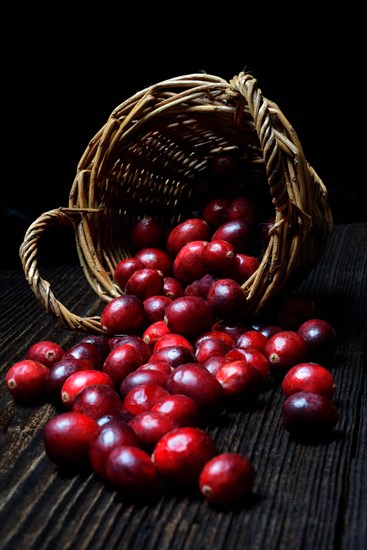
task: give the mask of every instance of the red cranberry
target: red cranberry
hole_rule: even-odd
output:
[[[112,299],[104,308],[101,315],[101,326],[107,335],[112,335],[128,333],[129,334],[136,332],[143,328],[146,322],[145,311],[143,301],[138,297],[131,295],[123,295]]]
[[[170,332],[161,337],[156,343],[153,349],[153,353],[165,347],[174,346],[183,346],[188,348],[192,352],[194,352],[194,347],[190,341],[184,336],[180,334]]]
[[[49,370],[47,378],[47,393],[49,398],[56,403],[61,403],[61,392],[63,384],[70,375],[79,370],[90,370],[91,368],[90,362],[85,359],[79,359],[72,356],[66,357],[64,357],[53,365]]]
[[[181,283],[188,284],[203,277],[206,273],[206,266],[203,259],[203,251],[207,245],[207,241],[201,240],[195,240],[184,245],[180,250],[175,258],[173,265],[173,274]]]
[[[109,375],[113,381],[115,388],[118,388],[127,375],[134,371],[145,362],[144,361],[141,355],[133,345],[129,344],[122,344],[113,349],[106,358],[103,364],[103,371]]]
[[[89,446],[96,436],[99,429],[98,423],[92,418],[84,414],[75,412],[64,412],[57,415],[47,421],[43,430],[43,441],[46,454],[51,461],[62,468],[80,468],[89,465]]]
[[[210,372],[202,366],[196,363],[186,363],[176,368],[171,374],[167,382],[167,388],[170,393],[177,394],[177,393],[187,395],[196,401],[201,411],[205,413],[216,412],[223,407],[225,395],[222,386]]]
[[[283,328],[277,325],[268,325],[264,324],[266,325],[259,325],[258,327],[254,327],[254,329],[259,331],[262,334],[268,339],[274,334],[281,331],[282,329]]]
[[[196,348],[195,355],[197,360],[199,364],[203,364],[205,361],[211,357],[218,356],[225,356],[229,349],[226,343],[221,339],[214,336],[209,336],[199,342]]]
[[[214,319],[214,313],[212,308],[205,299],[194,296],[184,296],[173,301],[167,308],[165,314],[165,321],[171,332],[178,333],[189,337],[194,336],[203,331],[207,330],[213,325]]]
[[[167,415],[173,418],[178,426],[196,426],[199,424],[200,416],[200,411],[198,405],[194,399],[186,395],[180,394],[174,394],[172,395],[168,395],[161,398],[153,405],[151,411],[156,411]]]
[[[146,247],[142,249],[135,253],[134,257],[142,262],[145,267],[147,267],[158,270],[165,276],[172,276],[173,261],[169,254],[161,248],[153,247]]]
[[[123,344],[128,344],[134,347],[140,354],[143,360],[144,361],[148,361],[150,357],[152,352],[148,344],[144,341],[142,337],[132,334],[121,336],[117,338],[115,343],[111,349],[113,349],[118,346],[125,345]]]
[[[168,362],[161,360],[156,359],[155,361],[145,363],[138,368],[137,371],[143,372],[148,371],[157,371],[169,374],[172,372],[173,368],[170,366]]]
[[[139,414],[135,416],[130,420],[129,424],[134,430],[142,444],[142,447],[147,451],[151,453],[162,436],[179,426],[173,418],[161,412],[151,410]]]
[[[236,504],[252,492],[253,487],[256,476],[256,471],[251,461],[246,457],[238,453],[227,452],[215,456],[204,465],[199,477],[199,488],[202,495],[210,504],[224,506]]]
[[[40,362],[30,359],[24,359],[12,365],[7,372],[5,379],[6,385],[9,392],[16,401],[29,404],[33,404],[45,399],[47,395],[47,379],[49,372],[49,368]]]
[[[185,287],[184,294],[187,296],[197,296],[206,299],[208,292],[210,288],[217,278],[212,274],[209,273],[204,275],[200,278],[192,282]]]
[[[316,393],[303,391],[294,393],[287,398],[283,406],[283,414],[282,419],[285,429],[298,439],[317,439],[322,438],[329,434],[335,427],[339,419],[339,413],[333,401],[324,395]]]
[[[240,360],[245,361],[258,370],[261,375],[264,382],[269,378],[270,373],[270,369],[268,361],[264,353],[258,349],[249,347],[247,348],[238,348],[234,347],[226,354],[225,358],[231,361],[235,361]]]
[[[212,240],[223,240],[229,242],[234,247],[235,253],[247,253],[251,242],[251,226],[243,220],[238,219],[236,220],[227,221],[216,229],[212,236]]]
[[[167,381],[171,371],[168,373],[160,369],[144,369],[140,366],[138,369],[132,372],[125,377],[121,384],[120,389],[120,395],[125,396],[131,389],[136,387],[142,384],[149,383],[153,383],[161,385],[162,387],[166,387]]]
[[[187,219],[175,226],[168,235],[166,247],[169,254],[174,258],[182,248],[188,243],[194,241],[207,241],[210,237],[210,228],[208,224],[204,219],[198,218],[190,218],[192,219]]]
[[[144,268],[144,264],[136,258],[132,258],[128,257],[130,258],[125,258],[119,262],[116,266],[114,270],[114,279],[118,285],[122,290],[124,289],[127,281],[130,277],[136,270]]]
[[[239,162],[237,158],[233,155],[226,153],[222,153],[210,159],[209,166],[209,173],[213,178],[226,179],[233,176],[236,173],[239,166]]]
[[[76,371],[67,378],[64,383],[61,390],[61,395],[62,403],[66,408],[71,409],[74,401],[79,392],[88,386],[98,384],[106,384],[112,387],[113,389],[114,385],[112,378],[105,372],[94,370],[83,370],[79,371]]]
[[[167,363],[174,369],[181,365],[185,363],[191,362],[195,362],[196,360],[194,352],[188,347],[185,345],[174,345],[170,346],[165,346],[161,348],[156,351],[154,351],[150,359],[150,362],[163,361]]]
[[[64,357],[72,356],[78,359],[84,359],[90,362],[90,368],[95,369],[101,369],[103,360],[102,356],[96,345],[88,342],[78,342],[65,351]]]
[[[196,427],[178,427],[163,436],[158,442],[153,452],[152,459],[160,476],[167,481],[177,486],[185,486],[193,483],[197,483],[200,473],[205,465],[217,452],[217,447],[213,438],[205,431]]]
[[[309,351],[309,358],[312,360],[321,360],[330,357],[335,350],[337,342],[336,332],[333,326],[325,320],[319,319],[309,319],[300,325],[297,332],[307,343]]]
[[[81,343],[88,343],[92,344],[97,348],[101,355],[103,360],[109,352],[110,351],[109,338],[105,336],[101,335],[87,335],[81,339]]]
[[[146,319],[149,324],[152,324],[158,321],[163,321],[165,312],[166,309],[171,302],[171,299],[161,294],[159,295],[153,295],[146,298],[143,303],[144,306]]]
[[[124,399],[123,404],[125,410],[135,415],[151,410],[152,406],[162,397],[168,395],[169,392],[162,386],[156,383],[149,382],[151,383],[144,383],[129,390]]]
[[[254,330],[247,330],[237,337],[234,343],[234,347],[250,347],[258,349],[264,352],[266,344],[268,340],[261,332]]]
[[[133,225],[131,232],[131,241],[136,249],[140,249],[148,247],[160,247],[163,242],[163,229],[161,223],[157,219],[152,217],[148,215],[144,215],[143,217],[136,221]]]
[[[241,316],[245,311],[247,303],[245,293],[239,284],[232,279],[224,278],[214,282],[209,291],[207,297],[207,301],[218,317],[226,319],[232,319]]]
[[[216,240],[212,239],[203,250],[203,261],[208,271],[221,274],[229,270],[234,263],[235,259],[235,250],[232,244],[223,240]]]
[[[194,339],[194,346],[196,347],[201,344],[202,341],[208,338],[216,338],[222,340],[226,345],[228,349],[232,347],[234,345],[234,341],[232,337],[224,331],[212,329],[211,330],[201,333],[198,337]]]
[[[275,334],[268,339],[264,352],[270,367],[274,374],[284,375],[288,369],[297,364],[306,361],[308,357],[308,347],[303,338],[294,331],[288,330],[290,331],[281,331]]]
[[[287,397],[296,392],[304,391],[322,394],[331,399],[333,397],[335,389],[335,383],[332,374],[324,367],[318,364],[309,362],[294,365],[285,375],[281,384],[283,392]]]
[[[227,271],[225,276],[233,279],[241,285],[245,283],[257,270],[260,265],[260,261],[254,256],[246,254],[240,253],[236,253],[233,262],[231,266]]]
[[[145,343],[153,350],[156,343],[162,336],[170,332],[168,327],[164,320],[160,320],[162,321],[157,321],[149,325],[143,332],[142,337]]]
[[[35,343],[28,348],[25,358],[39,362],[46,366],[50,368],[56,362],[61,359],[64,354],[63,348],[58,344],[52,341],[47,340],[43,340]]]
[[[258,215],[259,210],[258,206],[253,198],[248,196],[242,195],[236,197],[232,199],[228,207],[227,212],[227,220],[225,221],[230,221],[239,219],[243,220],[251,225],[258,223],[259,213]]]
[[[232,319],[231,320],[227,319],[220,319],[213,324],[212,330],[218,330],[227,334],[235,341],[238,336],[243,332],[248,329],[247,325],[238,320]]]
[[[220,368],[226,363],[230,362],[230,361],[227,357],[223,357],[213,356],[206,360],[202,365],[205,368],[215,377]]]
[[[112,450],[107,460],[106,467],[106,472],[107,480],[113,489],[131,498],[136,499],[145,498],[156,490],[158,483],[156,469],[149,455],[142,449],[132,446],[118,446]]]
[[[163,293],[163,273],[155,269],[145,267],[134,272],[127,281],[124,289],[127,294],[132,294],[144,301],[147,297],[159,295]]]
[[[229,199],[225,197],[212,198],[208,203],[206,203],[203,209],[203,217],[211,227],[214,230],[227,221],[227,210],[230,203]]]
[[[183,296],[184,292],[182,285],[175,277],[171,277],[168,276],[164,277],[163,286],[163,294],[172,300],[176,299],[177,298]]]
[[[112,450],[117,447],[122,445],[127,446],[134,446],[139,447],[141,444],[135,432],[127,422],[115,417],[113,417],[101,426],[100,426],[95,438],[91,442],[89,446],[89,456],[90,462],[95,472],[102,478],[107,479],[106,468],[107,459]]]
[[[258,370],[245,361],[238,360],[226,363],[220,368],[216,375],[216,378],[223,388],[227,398],[236,404],[240,402],[246,405],[248,400],[253,400],[260,394],[263,384],[262,376]]]
[[[115,414],[122,411],[123,405],[119,395],[111,386],[104,384],[93,384],[86,387],[78,393],[73,401],[72,410],[76,412],[80,412],[97,420],[101,417],[110,414]]]

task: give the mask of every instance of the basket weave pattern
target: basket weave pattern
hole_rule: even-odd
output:
[[[129,241],[131,227],[134,220],[147,212],[154,212],[165,228],[181,220],[184,207],[192,197],[196,185],[202,178],[210,158],[223,152],[238,151],[256,180],[257,175],[265,173],[269,187],[269,196],[274,208],[275,221],[268,246],[257,270],[243,285],[247,298],[249,312],[258,313],[284,286],[294,271],[313,266],[320,257],[333,224],[328,204],[326,187],[307,161],[296,133],[277,105],[264,97],[255,78],[244,72],[227,81],[214,75],[200,74],[184,75],[161,82],[139,92],[116,107],[105,124],[89,143],[77,166],[76,175],[70,191],[68,207],[55,209],[44,213],[29,226],[20,249],[20,256],[26,277],[35,295],[46,311],[56,316],[64,327],[82,332],[101,333],[100,317],[81,317],[67,309],[54,295],[50,284],[41,277],[38,264],[38,249],[43,233],[52,225],[66,225],[74,228],[77,251],[87,281],[104,303],[123,293],[113,280],[113,270],[120,260],[133,254]]]

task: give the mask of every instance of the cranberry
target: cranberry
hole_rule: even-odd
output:
[[[50,399],[56,403],[61,403],[61,392],[63,384],[70,375],[79,370],[90,370],[91,368],[90,362],[85,359],[79,359],[72,356],[66,357],[64,357],[53,365],[49,370],[47,378],[47,392]]]
[[[220,368],[216,375],[216,378],[223,388],[227,399],[228,399],[237,404],[239,402],[246,404],[247,401],[255,399],[259,394],[263,386],[263,381],[260,372],[254,367],[246,361],[239,360],[226,363]]]
[[[337,342],[336,332],[333,326],[325,320],[319,319],[309,319],[300,325],[297,332],[307,343],[309,351],[309,358],[312,360],[321,360],[330,357],[335,350]]]
[[[203,212],[203,217],[211,227],[214,230],[227,221],[227,210],[230,203],[229,199],[225,197],[218,197],[210,200],[204,205]]]
[[[103,308],[100,321],[102,329],[109,335],[123,334],[126,333],[131,334],[143,328],[146,322],[145,311],[143,301],[136,296],[130,295],[124,295],[114,298]]]
[[[156,469],[150,457],[144,450],[134,446],[118,446],[112,450],[107,460],[106,467],[106,472],[107,480],[112,488],[129,497],[135,499],[145,498],[149,495],[153,494],[157,487],[158,483]]]
[[[253,487],[256,476],[256,471],[251,461],[246,457],[238,453],[227,452],[219,454],[208,461],[204,466],[199,477],[199,488],[202,495],[210,504],[224,506],[236,504],[252,492]]]
[[[49,372],[49,368],[40,362],[30,359],[25,359],[13,364],[8,370],[5,378],[5,382],[9,392],[16,401],[28,404],[34,404],[45,399],[47,395],[47,379]]]
[[[208,292],[210,288],[217,278],[212,274],[209,273],[204,275],[198,279],[193,281],[185,287],[184,294],[187,296],[197,296],[206,299]]]
[[[234,344],[235,347],[250,347],[258,349],[264,352],[266,344],[268,340],[266,336],[264,336],[261,332],[254,330],[247,330],[239,335],[235,341]]]
[[[190,341],[184,336],[180,334],[170,332],[161,337],[156,343],[153,349],[153,353],[154,353],[161,349],[165,347],[172,346],[183,346],[188,348],[192,352],[194,352],[194,347]]]
[[[234,340],[243,332],[249,328],[246,325],[237,319],[220,319],[213,324],[212,330],[218,330],[227,334]]]
[[[266,325],[262,325],[254,326],[254,329],[259,331],[262,334],[268,339],[274,334],[281,331],[282,329],[283,328],[278,325],[274,325],[264,324]]]
[[[201,332],[209,329],[212,325],[214,321],[214,313],[212,308],[205,299],[195,296],[183,296],[183,297],[173,300],[166,310],[165,315],[165,321],[171,332],[178,333],[188,337],[196,335]]]
[[[65,353],[63,357],[67,357],[71,356],[80,359],[80,358],[89,361],[91,369],[101,369],[103,360],[102,356],[97,346],[89,342],[81,342],[81,341],[68,348]]]
[[[174,369],[183,364],[189,362],[195,362],[196,360],[194,352],[190,348],[185,345],[172,345],[170,346],[165,346],[161,348],[156,351],[154,351],[150,359],[150,362],[163,361],[167,363]]]
[[[232,337],[224,331],[212,329],[211,330],[201,333],[198,337],[194,339],[194,346],[196,347],[200,345],[202,341],[208,338],[216,338],[222,340],[226,345],[228,349],[232,347],[234,345],[234,341]]]
[[[134,223],[131,232],[131,241],[136,249],[140,249],[148,247],[160,247],[163,243],[163,229],[161,223],[157,219],[152,217],[148,215],[145,215]]]
[[[210,175],[214,178],[226,179],[233,176],[236,173],[239,166],[239,162],[237,158],[233,155],[226,153],[222,153],[212,158],[209,163],[209,171]]]
[[[211,357],[218,356],[225,356],[229,349],[226,343],[221,339],[214,336],[209,336],[199,342],[196,348],[195,355],[198,363],[202,364]]]
[[[246,348],[239,348],[233,347],[225,356],[227,360],[233,361],[240,360],[245,361],[258,370],[262,377],[264,382],[268,379],[270,374],[270,370],[268,360],[263,352],[255,348],[250,347]]]
[[[283,406],[283,414],[282,419],[285,429],[298,439],[319,439],[324,437],[330,433],[336,425],[339,419],[339,413],[333,401],[324,395],[318,393],[301,391],[294,393],[287,398]]]
[[[74,401],[79,392],[89,385],[100,384],[106,384],[114,388],[114,383],[110,375],[105,372],[94,370],[82,370],[80,371],[76,371],[67,378],[64,383],[61,390],[61,395],[62,403],[66,408],[71,409]]]
[[[232,244],[223,240],[216,240],[212,239],[203,250],[203,261],[208,271],[221,274],[229,270],[234,263],[235,259],[235,250]]]
[[[103,371],[109,375],[113,381],[115,388],[118,388],[127,375],[134,371],[145,362],[144,361],[141,355],[133,345],[129,344],[122,344],[114,348],[107,356],[103,364]]]
[[[234,279],[224,278],[214,282],[209,291],[207,297],[207,302],[213,309],[213,310],[218,317],[226,319],[233,319],[242,315],[246,308],[247,303],[245,294],[241,286]]]
[[[178,426],[196,426],[199,424],[200,416],[200,411],[197,402],[187,395],[181,394],[174,394],[172,395],[168,395],[161,398],[153,405],[151,411],[156,411],[167,415],[173,418]]]
[[[133,417],[129,422],[129,424],[133,429],[141,442],[143,448],[147,451],[151,453],[162,436],[174,429],[178,427],[178,425],[172,417],[161,412],[152,410],[143,412]]]
[[[284,375],[288,369],[297,364],[306,361],[308,357],[308,347],[304,339],[294,331],[291,330],[287,331],[282,331],[278,332],[269,338],[264,351],[269,363],[269,365],[274,374]]]
[[[142,337],[145,343],[153,350],[156,343],[162,336],[171,332],[164,320],[160,320],[150,324],[143,332]]]
[[[243,220],[238,219],[229,221],[224,223],[216,229],[212,236],[212,240],[223,240],[229,242],[234,247],[235,253],[247,253],[251,242],[251,226]]]
[[[92,418],[82,413],[72,412],[64,412],[57,415],[47,421],[43,430],[43,441],[46,454],[51,461],[62,468],[80,468],[89,465],[89,446],[96,436],[99,429],[98,423]]]
[[[196,363],[186,363],[176,368],[171,374],[167,382],[167,388],[170,393],[177,394],[177,393],[187,395],[196,401],[201,411],[205,413],[216,412],[220,410],[224,404],[224,400],[225,396],[223,388],[216,378],[204,367]]]
[[[139,367],[139,368],[127,375],[122,382],[120,388],[120,395],[125,396],[131,389],[136,387],[142,384],[149,383],[153,383],[161,385],[162,387],[166,387],[168,378],[170,374],[171,369],[169,373],[160,369],[150,369]],[[163,364],[167,365],[166,363]]]
[[[135,253],[134,257],[142,262],[145,267],[147,267],[158,270],[165,276],[172,276],[173,261],[171,257],[167,252],[160,248],[156,247],[146,247],[141,249]]]
[[[88,343],[92,344],[97,348],[101,355],[103,360],[109,352],[110,351],[109,338],[105,336],[101,335],[93,335],[89,334],[91,335],[87,335],[81,339],[81,343]]]
[[[161,360],[156,359],[155,361],[150,361],[140,366],[140,367],[136,370],[141,372],[148,371],[157,371],[169,374],[171,373],[173,369],[168,362]]]
[[[129,390],[124,399],[123,404],[125,410],[135,415],[151,410],[152,406],[162,397],[168,395],[169,392],[164,387],[156,383],[151,382],[147,383],[144,383]]]
[[[116,266],[114,270],[114,279],[118,285],[122,290],[124,289],[127,281],[130,277],[136,270],[144,268],[144,264],[136,258],[130,257],[129,258],[125,258],[119,262]]]
[[[127,422],[117,417],[113,417],[106,421],[99,429],[95,437],[91,442],[89,446],[89,460],[94,470],[100,477],[105,479],[107,478],[106,469],[106,465],[108,457],[112,450],[117,447],[122,445],[127,446],[134,446],[139,447],[141,444],[136,434],[132,428]]]
[[[160,476],[167,481],[177,486],[187,486],[188,484],[197,483],[200,473],[204,466],[217,452],[217,447],[215,441],[208,433],[201,429],[196,427],[178,427],[163,436],[158,442],[153,452],[152,459]]]
[[[163,321],[165,312],[166,309],[171,302],[171,299],[167,296],[161,295],[153,295],[146,298],[143,303],[144,306],[146,319],[149,324],[152,324],[158,321]]]
[[[251,225],[258,223],[259,213],[258,215],[259,210],[258,206],[253,198],[244,195],[240,195],[232,199],[228,207],[227,212],[227,220],[225,221],[230,221],[239,219],[243,220]]]
[[[182,285],[175,277],[171,277],[167,276],[165,278],[164,276],[163,287],[163,294],[173,300],[179,297],[183,296],[184,292]]]
[[[78,393],[73,401],[72,410],[76,412],[80,412],[97,420],[101,417],[110,414],[115,414],[118,412],[122,412],[123,406],[120,396],[111,386],[104,384],[93,384],[86,387]]]
[[[134,272],[127,281],[124,289],[127,294],[131,294],[136,296],[143,300],[151,296],[159,295],[163,293],[163,274],[159,270],[151,268],[145,267]]]
[[[166,247],[169,254],[174,258],[182,248],[188,243],[194,241],[207,241],[210,237],[210,228],[208,223],[204,219],[198,218],[191,218],[185,220],[174,227],[168,235]]]
[[[113,349],[118,346],[125,345],[123,344],[128,344],[134,347],[140,354],[143,360],[144,361],[148,361],[150,357],[152,352],[148,344],[144,341],[142,337],[133,334],[130,334],[118,337],[117,336],[115,343],[111,349]]]
[[[245,283],[257,270],[260,265],[260,261],[254,256],[242,253],[236,253],[233,262],[231,266],[227,271],[225,276],[233,279],[241,285]]]
[[[202,277],[206,274],[206,266],[203,257],[203,251],[209,242],[202,240],[195,240],[184,245],[180,250],[174,260],[173,267],[173,274],[182,284],[188,284]]]
[[[205,368],[215,377],[220,368],[226,363],[230,362],[230,361],[227,357],[213,356],[206,360],[202,365]]]
[[[333,397],[335,389],[335,383],[332,374],[324,367],[318,364],[310,362],[305,362],[293,366],[285,375],[282,381],[282,390],[287,397],[294,393],[302,391],[312,392],[321,394],[331,399]]]
[[[64,354],[63,348],[58,344],[52,341],[47,340],[43,340],[35,343],[28,348],[25,358],[39,362],[46,366],[50,368],[54,363],[61,359]]]

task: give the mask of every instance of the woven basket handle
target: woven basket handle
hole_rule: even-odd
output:
[[[68,310],[61,302],[56,299],[49,282],[41,277],[38,265],[38,246],[43,235],[50,227],[58,225],[71,227],[75,232],[77,225],[81,219],[83,213],[98,213],[101,209],[84,209],[58,208],[44,213],[29,226],[19,250],[20,257],[26,278],[40,303],[46,309],[47,313],[51,313],[58,318],[62,326],[68,329],[91,333],[102,333],[100,322],[100,317],[81,317]]]

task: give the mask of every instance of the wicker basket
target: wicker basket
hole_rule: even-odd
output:
[[[320,258],[333,224],[325,186],[307,161],[296,133],[277,105],[264,97],[254,77],[242,72],[229,81],[209,74],[189,74],[166,80],[140,91],[116,107],[105,124],[89,143],[78,165],[67,208],[58,208],[44,213],[30,225],[19,250],[25,275],[35,295],[46,311],[56,316],[64,327],[82,332],[101,333],[100,317],[81,317],[67,309],[53,294],[50,284],[39,275],[38,248],[44,231],[54,225],[71,225],[75,232],[77,251],[86,279],[103,303],[121,294],[121,290],[113,280],[113,269],[120,260],[133,254],[129,241],[132,223],[140,213],[155,211],[167,226],[182,220],[182,212],[206,170],[210,158],[224,151],[235,151],[247,160],[255,180],[257,174],[264,174],[275,218],[269,243],[258,269],[243,285],[246,294],[249,313],[258,314],[281,290],[294,273],[311,269]]]

